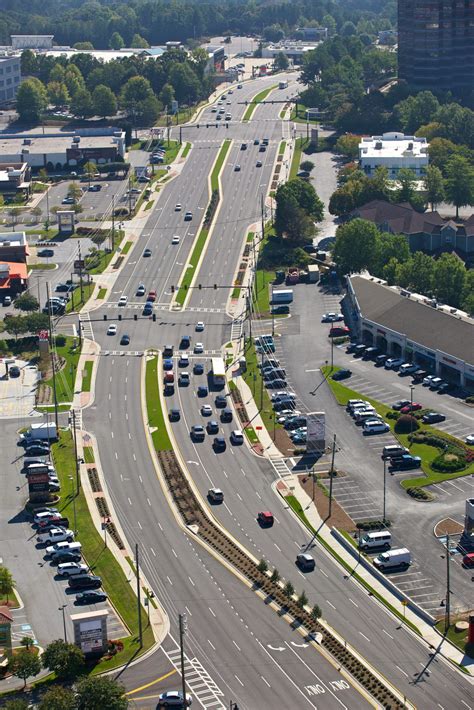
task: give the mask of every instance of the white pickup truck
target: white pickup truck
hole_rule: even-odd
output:
[[[57,527],[51,529],[48,531],[38,535],[37,538],[37,543],[42,544],[52,545],[58,542],[66,541],[69,542],[74,542],[74,534],[73,530]]]

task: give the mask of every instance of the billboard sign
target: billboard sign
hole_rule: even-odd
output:
[[[320,454],[324,452],[326,444],[325,439],[325,412],[312,412],[307,415],[307,439],[306,448],[307,452],[320,453]]]

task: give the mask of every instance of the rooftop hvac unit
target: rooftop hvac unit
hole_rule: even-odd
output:
[[[26,145],[31,145],[31,139],[29,138],[24,138],[23,144]]]
[[[76,144],[80,142],[80,136],[77,136],[73,137],[73,143]]]
[[[413,150],[413,144],[411,141],[408,145],[408,150]]]
[[[412,293],[405,289],[400,289],[400,295],[404,296],[405,297],[410,298]]]
[[[377,141],[375,145],[375,149],[380,150],[381,150],[383,146],[382,142],[378,141]]]
[[[29,152],[30,152],[28,148],[24,148],[22,152],[24,154],[29,154]]]

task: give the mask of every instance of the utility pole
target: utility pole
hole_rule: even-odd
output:
[[[83,283],[82,274],[82,262],[81,249],[80,242],[78,247],[79,263],[79,269],[80,287],[81,299],[81,303],[84,303]]]
[[[131,217],[132,209],[132,204],[131,183],[131,179],[129,175],[128,182],[128,187],[129,207],[129,214]]]
[[[260,378],[260,411],[264,410],[263,409],[263,385],[264,381],[263,378],[263,374]],[[261,356],[261,361],[262,371],[263,369],[263,363],[264,353],[262,349]]]
[[[272,304],[271,308],[272,324],[272,336],[274,336],[275,332],[275,315],[273,306]],[[273,305],[273,303],[273,283],[271,286],[271,299]]]
[[[264,211],[264,197],[262,192],[261,199],[261,223],[262,237],[261,239],[263,240],[265,236],[265,232]],[[263,287],[265,287],[265,282],[264,273],[262,269],[262,277]],[[257,268],[257,264],[256,262],[256,266]]]
[[[386,460],[384,456],[383,463],[383,515],[382,519],[384,524],[385,524],[386,516]]]
[[[67,603],[58,608],[59,611],[62,611],[63,626],[64,642],[67,643],[67,633],[65,615],[65,608],[67,607]]]
[[[75,409],[72,409],[72,416],[73,434],[74,450],[75,458],[76,480],[76,495],[80,494],[79,493],[80,485],[80,470],[78,457],[77,442],[76,419]]]
[[[449,568],[450,562],[449,541],[450,543],[449,532],[446,537],[446,601],[445,626],[445,633],[449,632],[450,624],[450,567]]]
[[[334,338],[330,336],[331,346],[331,371],[332,371],[334,364]]]
[[[115,195],[112,195],[112,221],[111,242],[111,248],[112,252],[114,251],[115,243]]]
[[[182,687],[183,703],[183,707],[186,708],[187,707],[186,686],[185,678],[184,657],[184,635],[186,628],[186,618],[183,614],[179,614],[179,626],[180,648],[181,673]]]
[[[59,426],[58,417],[58,408],[56,384],[56,375],[55,356],[53,338],[52,324],[51,311],[50,288],[49,281],[46,284],[47,296],[48,312],[49,338],[53,380],[53,395],[55,419],[55,426],[58,431]]]
[[[328,518],[330,518],[332,513],[333,488],[334,464],[335,457],[336,441],[336,435],[335,433],[333,439],[332,454],[330,474],[329,497],[329,501]]]
[[[144,647],[143,646],[143,631],[142,627],[141,606],[140,581],[139,555],[139,547],[137,542],[135,548],[136,579],[137,585],[137,600],[138,618],[139,638],[140,648]]]

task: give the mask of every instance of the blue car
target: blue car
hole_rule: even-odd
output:
[[[203,364],[199,363],[196,363],[193,368],[193,371],[195,375],[202,375],[204,372],[204,368]]]
[[[166,372],[167,371],[173,370],[173,360],[171,359],[165,359],[163,362],[163,368]]]

